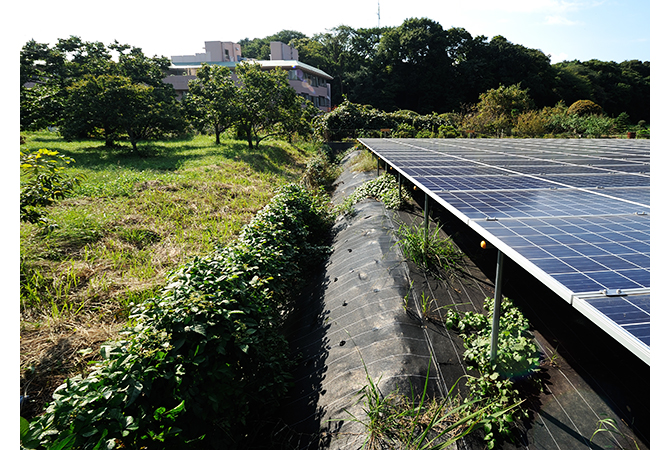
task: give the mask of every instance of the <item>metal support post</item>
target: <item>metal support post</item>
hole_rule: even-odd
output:
[[[497,356],[498,337],[499,329],[500,310],[503,267],[504,256],[502,252],[498,250],[496,275],[495,286],[493,320],[492,324],[491,347],[490,358],[491,364],[495,364]]]
[[[429,204],[428,195],[425,191],[424,194],[425,198],[424,203],[424,233],[423,248],[424,264],[426,264],[427,252],[428,243],[429,223]]]
[[[379,177],[380,171],[380,159],[381,158],[377,157],[377,177]]]
[[[424,193],[425,197],[424,206],[424,230],[427,236],[428,232],[429,214],[429,198],[427,193]]]

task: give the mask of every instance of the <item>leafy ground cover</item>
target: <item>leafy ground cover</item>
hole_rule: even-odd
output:
[[[21,316],[21,394],[27,398],[22,408],[22,416],[30,418],[41,412],[54,390],[67,377],[85,373],[89,362],[98,358],[101,343],[115,336],[127,319],[131,306],[155,296],[164,285],[169,273],[195,256],[207,254],[232,240],[261,208],[270,200],[277,186],[299,179],[314,148],[301,148],[276,140],[251,151],[245,142],[228,140],[217,146],[209,136],[198,136],[186,139],[156,142],[130,157],[122,149],[106,148],[101,141],[64,142],[56,133],[38,132],[25,135],[21,151],[54,150],[75,160],[66,171],[70,174],[83,176],[83,180],[71,196],[48,208],[47,227],[23,222],[20,229]]]

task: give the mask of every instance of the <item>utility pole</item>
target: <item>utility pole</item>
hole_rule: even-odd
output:
[[[380,28],[380,0],[378,0],[378,28]]]

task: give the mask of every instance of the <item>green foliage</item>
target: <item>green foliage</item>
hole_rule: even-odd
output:
[[[278,68],[270,72],[261,70],[259,65],[251,63],[244,63],[236,66],[236,73],[241,86],[237,93],[235,120],[240,130],[245,134],[249,147],[253,147],[253,139],[257,147],[262,140],[274,135],[288,135],[297,129],[303,117],[302,100],[290,85],[285,72]]]
[[[182,102],[185,109],[193,122],[201,126],[211,126],[216,136],[216,144],[220,145],[220,134],[233,124],[236,111],[235,98],[237,91],[228,68],[221,66],[212,66],[205,63],[197,73],[197,79],[189,81],[189,90]]]
[[[394,129],[392,133],[392,137],[397,138],[412,138],[416,136],[416,131],[412,125],[405,123],[401,123]]]
[[[322,148],[307,162],[307,166],[304,172],[301,180],[304,185],[311,189],[317,189],[321,188],[331,192],[334,188],[333,184],[341,172],[340,166],[334,163],[328,153]]]
[[[261,38],[250,39],[246,38],[239,41],[241,47],[242,53],[245,57],[262,60],[270,59],[270,42],[277,41],[288,44],[295,39],[305,39],[308,37],[300,32],[292,30],[283,30],[272,35]],[[301,51],[301,60],[303,60],[303,56]]]
[[[63,173],[66,165],[71,164],[74,160],[57,152],[44,149],[40,149],[35,152],[20,152],[20,165],[23,178],[20,197],[20,217],[22,221],[46,224],[44,208],[53,204],[57,201],[72,193],[76,187],[84,180],[81,175],[69,176]]]
[[[103,359],[86,378],[73,377],[58,389],[45,414],[33,421],[22,439],[25,448],[48,448],[66,439],[77,448],[122,447],[141,448],[177,448],[195,440],[232,445],[240,438],[239,430],[250,416],[270,411],[287,390],[292,363],[281,327],[292,300],[330,248],[325,243],[332,223],[327,208],[327,197],[296,185],[286,185],[245,227],[238,240],[205,258],[197,258],[176,272],[160,295],[135,306],[131,313],[131,324],[123,333],[124,339],[102,346]]]
[[[87,137],[93,134],[96,129],[103,129],[106,145],[111,147],[122,132],[126,134],[132,145],[132,150],[136,152],[138,141],[167,132],[180,130],[183,125],[174,98],[165,96],[165,91],[143,83],[139,83],[126,76],[104,74],[99,76],[87,75],[67,88],[68,96],[65,104],[66,112],[61,129],[64,137],[69,140]]]
[[[388,209],[399,209],[411,200],[411,196],[408,190],[403,186],[399,188],[397,180],[390,173],[385,173],[374,179],[366,182],[360,186],[348,197],[339,206],[339,212],[350,212],[353,205],[367,198],[372,198],[382,202]]]
[[[541,137],[548,133],[549,118],[541,111],[531,110],[520,114],[516,120],[516,124],[513,130],[513,133],[519,136],[528,137]]]
[[[520,84],[509,86],[501,86],[496,89],[491,89],[481,94],[472,114],[466,119],[464,127],[487,135],[491,135],[502,137],[511,135],[514,126],[518,116],[532,109],[534,106],[533,102],[529,95],[528,89],[521,89]]]
[[[379,164],[379,161],[377,157],[373,155],[370,151],[366,149],[362,149],[357,156],[353,157],[351,167],[352,171],[365,172],[376,170]]]
[[[366,374],[366,384],[359,390],[357,403],[362,403],[365,417],[360,419],[348,411],[352,421],[362,424],[366,430],[366,438],[363,449],[393,448],[431,450],[440,450],[449,448],[457,441],[462,439],[473,431],[486,426],[493,421],[504,420],[516,405],[495,410],[496,404],[489,399],[475,400],[461,402],[453,393],[456,383],[452,387],[445,398],[439,399],[428,396],[428,384],[430,373],[430,367],[426,374],[424,385],[419,396],[413,391],[408,395],[400,394],[397,389],[385,396],[379,387],[379,381],[372,380],[364,363]]]
[[[488,316],[471,312],[459,313],[454,310],[447,310],[446,327],[460,330],[465,346],[464,358],[472,364],[471,369],[476,368],[480,373],[480,377],[468,377],[467,384],[472,399],[493,399],[493,411],[501,411],[516,405],[505,414],[499,416],[494,420],[487,417],[484,421],[485,438],[489,448],[493,448],[498,439],[510,439],[515,421],[529,417],[528,409],[516,407],[524,400],[517,385],[524,380],[534,380],[533,375],[539,371],[539,352],[529,329],[529,323],[509,299],[504,298],[501,302],[497,357],[495,362],[491,364],[490,357],[493,299],[487,298],[484,306],[489,312]]]
[[[571,104],[567,111],[567,115],[576,115],[580,117],[591,115],[601,115],[603,111],[602,107],[598,105],[594,102],[590,100],[586,99],[587,100],[579,100]]]
[[[611,133],[615,131],[615,120],[602,115],[587,115],[581,116],[574,114],[557,114],[550,117],[548,121],[550,129],[557,134],[564,134],[582,137],[592,137],[597,138]]]
[[[156,136],[156,131],[179,131],[183,125],[176,104],[174,88],[162,82],[171,62],[165,57],[146,57],[141,49],[116,43],[106,46],[100,42],[86,42],[75,36],[65,39],[60,39],[53,47],[30,40],[21,50],[21,129],[34,130],[44,126],[60,126],[71,127],[66,132],[71,136],[88,136],[95,132],[96,127],[103,129],[114,124],[108,118],[102,126],[99,116],[104,116],[108,108],[117,108],[116,102],[122,101],[118,92],[110,104],[100,103],[100,92],[95,95],[90,89],[88,99],[92,104],[87,107],[75,101],[76,111],[70,111],[73,106],[68,100],[72,91],[67,89],[78,83],[102,77],[97,84],[100,89],[102,80],[106,80],[109,88],[113,86],[114,77],[128,78],[136,91],[131,97],[137,98],[138,91],[151,90],[152,108],[149,112],[144,108],[140,111],[133,111],[137,104],[126,104],[125,125],[106,132],[110,145],[117,132],[126,132],[135,150],[136,141]],[[128,131],[128,117],[133,117],[132,126]],[[147,121],[151,122],[150,128],[146,129]],[[137,123],[141,116],[142,127]],[[73,117],[76,123],[68,124]],[[112,52],[119,56],[112,58]]]
[[[326,140],[338,141],[348,137],[362,137],[367,136],[378,137],[380,129],[391,129],[393,137],[414,137],[419,132],[437,134],[442,127],[454,127],[451,121],[447,116],[434,114],[420,115],[412,111],[399,111],[388,113],[378,110],[368,105],[359,105],[346,100],[333,111],[314,118],[315,132]]]
[[[398,237],[397,245],[399,245],[405,256],[424,270],[433,274],[439,278],[443,277],[446,272],[447,277],[461,270],[464,257],[463,253],[455,246],[451,240],[440,237],[440,229],[438,226],[432,231],[426,229],[422,226],[416,225],[409,226],[401,223],[397,231]]]

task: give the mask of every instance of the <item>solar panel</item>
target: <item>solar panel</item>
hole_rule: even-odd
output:
[[[649,140],[470,139],[359,139],[364,145],[413,183],[475,230],[645,361],[649,363],[650,235],[650,197]]]

